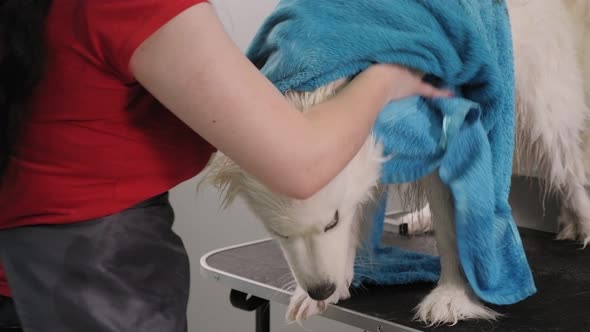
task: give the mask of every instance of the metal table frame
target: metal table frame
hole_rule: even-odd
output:
[[[230,301],[234,307],[243,310],[250,311],[255,311],[256,317],[256,332],[270,332],[270,315],[271,301],[279,303],[284,305],[288,305],[291,294],[284,290],[217,269],[209,265],[207,261],[210,257],[221,252],[273,240],[268,238],[218,249],[210,252],[203,256],[200,261],[201,269],[201,274],[204,278],[213,280],[221,283],[227,286],[231,289],[230,296]],[[320,316],[346,324],[360,329],[365,331],[378,332],[420,332],[418,330],[374,317],[355,311],[344,308],[337,305],[330,305]]]

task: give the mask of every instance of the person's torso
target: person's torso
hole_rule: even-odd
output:
[[[0,187],[0,229],[25,225],[78,222],[118,212],[136,203],[168,190],[179,183],[196,175],[205,165],[214,149],[153,98],[127,73],[117,69],[117,50],[112,51],[101,49],[103,35],[91,25],[100,23],[88,7],[92,1],[54,0],[47,22],[47,54],[45,75],[26,110],[15,149]]]

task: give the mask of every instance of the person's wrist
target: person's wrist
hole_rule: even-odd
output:
[[[383,98],[383,104],[388,103],[396,98],[397,92],[395,91],[399,90],[399,81],[402,77],[403,73],[402,72],[403,68],[398,66],[383,64],[376,64],[368,68],[362,73],[368,81],[372,83],[374,91],[379,91],[379,93]]]

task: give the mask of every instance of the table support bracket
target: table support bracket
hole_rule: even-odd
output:
[[[230,293],[230,301],[233,306],[239,309],[250,312],[255,310],[256,314],[256,323],[255,332],[270,332],[270,303],[268,300],[260,298],[253,296],[248,297],[248,294],[232,289]]]

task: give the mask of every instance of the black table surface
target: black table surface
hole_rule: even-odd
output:
[[[590,248],[582,251],[579,243],[554,241],[555,234],[522,228],[520,232],[534,276],[538,291],[535,295],[519,303],[508,306],[489,306],[504,316],[495,322],[477,321],[462,322],[452,327],[444,326],[429,328],[412,320],[412,310],[435,285],[426,283],[399,286],[371,285],[352,290],[352,298],[333,307],[347,313],[358,315],[354,319],[375,320],[374,331],[401,331],[405,330],[438,331],[590,331]],[[207,269],[215,271],[215,278],[219,280],[219,275],[232,276],[251,285],[246,289],[238,289],[246,292],[257,288],[283,289],[291,279],[287,264],[277,244],[271,240],[221,250],[205,257],[203,262]],[[423,252],[436,254],[435,238],[431,236],[407,237],[389,233],[384,238],[385,243]],[[284,303],[289,294],[277,290],[269,299]],[[337,315],[327,315],[327,318],[338,319]],[[364,323],[355,326],[368,329]],[[262,296],[253,290],[251,295]]]

